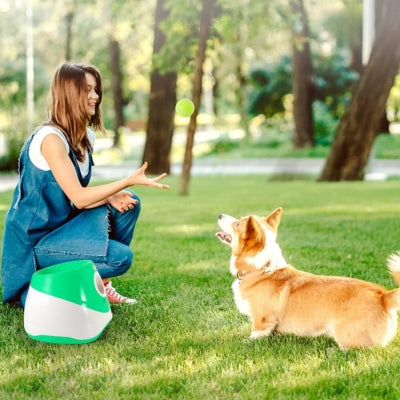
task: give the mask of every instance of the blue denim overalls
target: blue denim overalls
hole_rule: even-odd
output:
[[[129,247],[140,211],[140,201],[136,195],[133,197],[139,201],[133,210],[122,213],[107,205],[79,211],[66,196],[56,181],[51,171],[44,171],[36,167],[29,158],[29,146],[36,131],[27,140],[22,149],[19,161],[19,182],[14,192],[11,207],[6,216],[3,238],[2,263],[2,282],[3,302],[19,300],[23,308],[32,275],[37,269],[68,261],[83,259],[92,260],[103,278],[121,275],[131,266],[133,254]],[[82,186],[87,186],[90,180],[93,162],[91,153],[89,153],[90,168],[87,176],[82,177],[76,156],[71,149],[69,155],[75,167],[77,175]]]

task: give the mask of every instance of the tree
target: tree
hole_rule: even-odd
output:
[[[205,56],[207,41],[210,34],[211,24],[215,7],[216,0],[203,0],[203,6],[200,21],[200,26],[198,40],[198,46],[195,61],[195,68],[193,82],[192,98],[194,105],[194,111],[190,118],[187,136],[184,159],[180,183],[179,194],[182,195],[187,195],[190,178],[190,173],[192,162],[192,152],[197,122],[197,117],[201,100],[202,90],[203,67]]]
[[[174,106],[176,102],[176,89],[177,75],[176,71],[171,71],[165,72],[155,68],[153,63],[153,70],[151,74],[151,85],[149,103],[148,119],[146,133],[146,140],[142,160],[149,162],[148,172],[154,174],[159,174],[165,172],[170,173],[170,153],[174,128]],[[166,8],[166,0],[157,0],[155,16],[155,33],[153,47],[153,54],[157,54],[162,48],[166,39],[165,33],[161,29],[162,22],[166,19],[170,12]]]
[[[118,147],[120,144],[120,128],[124,126],[125,123],[123,111],[124,106],[127,102],[124,98],[122,88],[122,83],[123,77],[121,69],[121,65],[120,46],[118,41],[111,36],[109,43],[110,68],[111,70],[111,80],[113,97],[114,109],[114,125],[113,123],[114,136],[113,147]]]
[[[321,181],[360,180],[364,178],[364,170],[367,163],[372,144],[377,134],[387,100],[400,64],[400,25],[397,18],[400,13],[400,2],[396,0],[381,1],[381,22],[378,26],[375,43],[372,49],[369,61],[362,74],[357,85],[350,104],[337,129],[331,150],[319,179]]]
[[[389,134],[390,132],[389,130],[390,124],[385,108],[381,117],[379,126],[378,130],[380,133],[384,133]],[[376,0],[375,3],[375,31],[379,30],[379,25],[386,22],[382,20],[381,3],[380,1]]]
[[[314,146],[315,143],[314,138],[312,108],[314,94],[314,84],[313,69],[311,59],[311,53],[309,41],[310,36],[307,17],[303,2],[303,0],[290,0],[290,6],[295,18],[293,29],[293,93],[294,99],[293,104],[293,108],[295,124],[295,130],[293,140],[294,148],[302,148],[308,146]]]
[[[72,30],[73,22],[75,14],[75,6],[71,4],[67,8],[65,17],[66,27],[66,41],[65,58],[67,61],[71,60],[72,56],[72,44],[71,46],[72,38]]]
[[[129,101],[124,98],[123,87],[123,82],[124,78],[123,74],[121,57],[120,42],[120,36],[118,33],[118,25],[117,21],[121,21],[119,14],[123,13],[123,8],[119,10],[119,6],[109,0],[105,0],[102,5],[103,12],[102,17],[104,18],[103,29],[106,34],[108,42],[108,49],[109,65],[111,76],[111,89],[112,95],[114,116],[113,121],[113,130],[114,134],[113,143],[113,148],[118,148],[120,144],[120,129],[125,125],[124,110],[125,105],[127,105]]]

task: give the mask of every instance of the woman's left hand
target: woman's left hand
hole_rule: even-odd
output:
[[[129,209],[133,209],[134,207],[138,202],[137,200],[133,198],[134,194],[131,192],[122,190],[122,191],[116,193],[108,198],[108,203],[122,213],[129,210]]]

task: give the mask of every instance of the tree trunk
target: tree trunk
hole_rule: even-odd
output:
[[[385,22],[382,20],[382,0],[375,0],[375,31],[377,32],[380,26],[380,25]],[[390,123],[387,116],[386,109],[386,107],[381,117],[380,122],[378,129],[378,134],[381,133],[388,134],[390,133],[389,126],[390,128]]]
[[[72,56],[72,44],[71,46],[72,38],[72,30],[73,20],[75,15],[75,11],[73,6],[70,6],[67,11],[67,13],[65,17],[66,23],[66,42],[65,57],[66,61],[67,61],[71,60]]]
[[[349,67],[355,71],[359,74],[361,74],[363,70],[362,57],[362,51],[360,47],[358,46],[354,46],[350,48],[351,58],[350,62]]]
[[[109,44],[109,50],[111,73],[111,78],[113,98],[114,108],[114,122],[113,126],[114,136],[113,147],[118,147],[120,144],[120,128],[124,126],[124,122],[123,108],[125,104],[125,101],[123,97],[122,86],[122,78],[119,42],[112,38],[111,37]]]
[[[203,5],[200,20],[200,27],[198,41],[198,45],[195,62],[195,67],[193,83],[192,98],[194,105],[194,111],[190,118],[187,136],[187,139],[180,183],[179,195],[188,195],[188,190],[190,178],[190,172],[192,164],[192,154],[194,139],[197,123],[197,118],[200,105],[202,90],[203,66],[205,58],[206,46],[210,31],[214,10],[216,0],[203,0]]]
[[[176,88],[177,74],[174,70],[163,74],[155,68],[151,75],[151,83],[148,118],[146,133],[146,140],[142,160],[148,162],[149,166],[147,172],[151,174],[159,174],[165,172],[170,173],[170,156],[174,127],[174,109],[176,101]],[[157,0],[155,20],[155,33],[153,47],[153,54],[158,53],[164,44],[166,38],[159,25],[165,20],[169,13],[164,7],[166,2],[165,0]]]
[[[365,68],[356,87],[350,104],[338,127],[331,150],[319,179],[321,181],[360,180],[364,178],[364,170],[367,163],[372,144],[377,134],[387,100],[400,64],[400,25],[397,20],[400,13],[400,0],[386,0],[382,5],[381,9],[383,22],[379,26],[368,64]]]
[[[295,20],[300,24],[301,28],[297,30],[293,27],[293,94],[294,98],[293,107],[295,127],[293,142],[295,148],[301,148],[315,145],[313,123],[312,106],[314,94],[314,86],[313,69],[311,59],[311,52],[309,42],[309,30],[307,17],[303,2],[303,0],[290,0],[290,5],[292,10],[296,17]]]

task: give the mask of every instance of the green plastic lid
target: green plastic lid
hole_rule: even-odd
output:
[[[102,280],[93,262],[89,260],[79,260],[58,264],[39,270],[33,274],[30,285],[38,291],[88,308],[94,310],[101,312],[106,312],[110,310],[110,306],[107,298]]]

